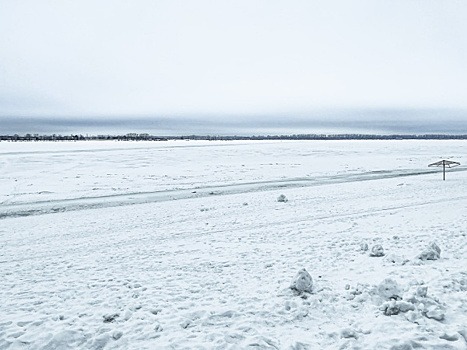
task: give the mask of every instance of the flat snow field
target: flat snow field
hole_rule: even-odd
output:
[[[467,141],[240,141],[230,142],[170,141],[166,142],[110,142],[0,143],[0,349],[431,349],[467,349],[467,166],[448,170],[445,182],[440,171],[426,166],[443,158],[466,163]]]

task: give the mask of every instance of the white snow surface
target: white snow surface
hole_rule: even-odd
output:
[[[428,164],[444,158],[466,163],[467,141],[171,141],[163,142],[110,142],[0,143],[0,349],[426,349],[467,349],[467,168],[463,166],[448,171],[444,182],[439,169],[427,168]],[[314,286],[307,292],[298,293],[289,286],[302,268],[310,273]],[[441,251],[434,261],[418,258],[434,242]],[[369,256],[374,245],[384,248],[384,256]],[[289,201],[276,201],[282,193]]]

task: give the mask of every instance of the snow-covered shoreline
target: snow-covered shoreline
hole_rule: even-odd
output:
[[[128,196],[146,191],[186,191],[194,196],[110,207],[101,207],[20,217],[7,217],[0,220],[0,262],[1,270],[0,349],[101,348],[118,349],[242,349],[247,348],[274,349],[467,349],[467,229],[467,172],[449,172],[444,183],[439,173],[424,173],[427,164],[442,157],[463,161],[467,142],[453,141],[237,142],[187,142],[179,146],[168,143],[147,145],[140,143],[97,146],[84,149],[55,143],[39,149],[0,143],[2,189],[0,195],[2,207],[32,203],[117,195]],[[200,195],[200,188],[298,179],[315,180],[314,186],[262,188]],[[294,276],[304,267],[313,279],[312,292],[299,293],[290,288]],[[393,171],[402,176],[370,178],[363,181],[320,181],[324,179]],[[434,241],[442,251],[438,260],[422,260],[418,256]],[[384,256],[370,256],[374,245],[382,245]],[[413,174],[420,170],[420,175],[404,176],[404,171]],[[276,201],[282,193],[288,201]]]

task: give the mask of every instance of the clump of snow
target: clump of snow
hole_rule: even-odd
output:
[[[282,202],[284,203],[288,201],[287,197],[283,194],[281,194],[277,199],[278,202]]]
[[[313,281],[311,275],[307,272],[305,268],[302,268],[297,274],[293,280],[290,287],[291,289],[300,293],[307,292],[311,293],[313,288]]]
[[[430,260],[438,260],[440,257],[441,250],[438,245],[434,242],[431,243],[431,244],[426,247],[424,251],[417,256],[417,258],[423,261]]]
[[[370,253],[370,256],[375,257],[379,257],[384,256],[384,250],[382,246],[378,244],[374,246],[373,246]]]
[[[397,282],[392,279],[388,278],[383,281],[377,286],[376,291],[379,296],[385,300],[393,299],[394,300],[399,300],[401,299],[402,291],[400,287]]]
[[[381,305],[379,309],[384,312],[384,314],[388,316],[395,315],[399,314],[400,312],[404,313],[406,312],[415,310],[415,306],[414,305],[410,303],[405,301],[392,300],[386,302]]]
[[[405,265],[405,264],[410,261],[403,256],[401,256],[394,254],[390,254],[385,257],[385,261],[397,265]]]
[[[123,336],[123,332],[121,331],[114,331],[112,335],[112,337],[114,340],[118,340],[119,339]]]
[[[440,321],[444,320],[445,316],[445,314],[442,308],[436,305],[431,305],[427,310],[423,312],[427,318],[436,319],[434,320]]]
[[[428,288],[427,286],[421,286],[417,287],[417,289],[416,294],[421,297],[425,297],[427,296],[427,292]]]
[[[341,338],[353,338],[357,339],[358,337],[358,335],[354,329],[349,328],[345,328],[341,330]]]
[[[361,243],[360,244],[360,250],[366,252],[364,251],[368,251],[369,248],[367,243],[363,242]]]
[[[346,288],[347,292],[345,298],[350,301],[350,300],[354,300],[358,302],[363,302],[367,300],[368,298],[368,285],[364,285],[359,283],[354,287],[349,286],[348,290],[346,285]]]
[[[419,325],[424,317],[440,321],[444,320],[445,316],[445,307],[438,300],[428,297],[427,294],[428,289],[427,286],[421,285],[413,285],[404,293],[402,293],[402,289],[393,279],[385,279],[380,285],[375,288],[376,294],[384,300],[385,300],[378,308],[387,316],[397,315],[404,312],[406,320]]]

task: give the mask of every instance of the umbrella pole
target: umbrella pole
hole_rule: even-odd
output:
[[[443,159],[443,181],[445,181],[445,162]]]

